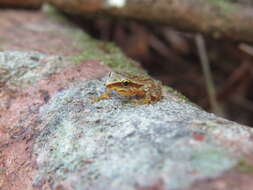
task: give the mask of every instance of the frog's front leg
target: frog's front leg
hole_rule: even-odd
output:
[[[97,102],[101,100],[110,98],[112,95],[112,91],[111,90],[106,88],[105,92],[103,94],[98,97],[92,98],[92,100],[91,98],[92,102]]]
[[[137,100],[137,104],[150,104],[152,101],[151,94],[150,93],[146,93],[146,95],[140,99]]]

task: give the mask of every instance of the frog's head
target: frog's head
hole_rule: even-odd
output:
[[[143,84],[137,80],[137,76],[134,76],[126,73],[114,72],[110,72],[107,79],[106,84],[106,88],[117,91],[120,95],[127,96],[134,96],[136,91],[144,85],[145,84]]]

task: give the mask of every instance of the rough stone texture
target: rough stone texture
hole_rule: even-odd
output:
[[[48,102],[54,93],[67,87],[76,80],[80,81],[103,76],[109,69],[102,65],[100,61],[92,59],[84,61],[74,55],[80,55],[83,51],[83,47],[92,47],[95,52],[96,48],[92,44],[87,36],[82,38],[87,40],[80,42],[80,31],[65,23],[57,23],[49,19],[44,13],[36,12],[1,10],[0,15],[0,19],[1,49],[24,50],[22,51],[6,51],[0,52],[0,154],[0,189],[7,190],[33,189],[33,183],[37,168],[36,159],[33,152],[34,138],[38,132],[35,127],[41,122],[37,119],[40,106]],[[38,50],[43,53],[34,52]],[[64,47],[64,43],[69,44]]]
[[[137,71],[134,63],[126,58],[115,48],[110,45],[92,40],[77,29],[64,22],[51,21],[45,14],[38,12],[1,11],[0,23],[4,23],[0,29],[1,36],[8,36],[7,40],[1,41],[2,49],[6,50],[10,48],[17,51],[0,51],[0,188],[4,190],[37,189],[54,189],[58,190],[67,189],[81,190],[86,189],[130,190],[135,189],[141,190],[198,189],[230,190],[234,187],[245,190],[250,190],[252,186],[253,159],[252,154],[253,147],[252,134],[252,129],[217,117],[212,114],[207,113],[171,91],[167,93],[163,100],[151,105],[135,105],[128,99],[116,95],[109,99],[94,103],[90,100],[104,92],[103,77],[110,69],[106,65],[119,69]],[[28,18],[33,18],[30,23],[26,23]],[[16,30],[18,25],[21,30]]]
[[[40,109],[41,127],[42,132],[37,139],[36,149],[39,172],[36,183],[50,179],[54,182],[55,187],[69,185],[74,189],[101,189],[123,190],[140,189],[160,184],[163,189],[181,189],[187,187],[196,180],[218,177],[224,172],[236,166],[242,155],[252,150],[253,142],[251,141],[252,133],[251,129],[209,114],[190,104],[179,101],[171,97],[167,97],[154,105],[133,105],[129,100],[116,96],[110,99],[94,103],[89,100],[103,92],[104,88],[103,82],[94,80],[84,83],[79,83],[73,87],[57,93],[49,102]]]
[[[0,70],[4,70],[5,74],[1,75],[0,80],[2,84],[0,98],[0,130],[1,128],[0,141],[2,151],[0,163],[5,172],[2,173],[4,181],[2,185],[5,188],[9,186],[9,189],[26,189],[31,188],[33,180],[36,163],[33,159],[32,147],[33,145],[33,136],[38,133],[36,126],[41,122],[38,119],[39,108],[49,100],[56,92],[68,87],[72,83],[77,80],[80,81],[103,76],[108,69],[100,64],[98,61],[88,61],[77,63],[73,63],[71,59],[59,56],[49,56],[37,53],[9,52],[0,52]]]
[[[44,0],[0,0],[0,8],[1,6],[10,7],[24,7],[33,8],[37,8],[41,6]]]

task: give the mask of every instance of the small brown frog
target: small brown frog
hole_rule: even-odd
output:
[[[158,101],[162,98],[162,90],[161,83],[149,77],[145,76],[137,76],[126,73],[116,72],[110,72],[106,81],[106,92],[96,99],[96,101],[109,98],[112,96],[112,91],[116,91],[119,94],[123,96],[135,98],[137,104],[147,104]]]

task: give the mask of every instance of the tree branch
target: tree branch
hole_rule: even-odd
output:
[[[238,41],[253,42],[253,8],[239,3],[234,3],[230,0],[119,0],[115,1],[109,0],[48,0],[53,4],[67,12],[71,13],[86,14],[98,14],[119,17],[130,18],[145,21],[166,24],[181,30],[187,31],[200,32],[215,38],[229,38]]]

